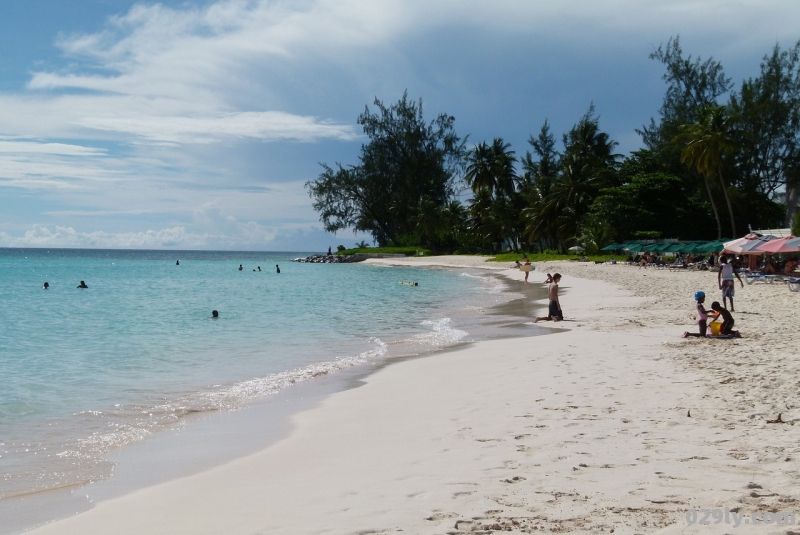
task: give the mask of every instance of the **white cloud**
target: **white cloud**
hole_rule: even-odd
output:
[[[9,247],[99,248],[146,249],[216,249],[267,248],[276,235],[274,231],[265,228],[253,222],[245,223],[236,223],[232,226],[235,233],[223,234],[193,232],[182,226],[135,232],[109,232],[101,231],[83,232],[68,226],[58,226],[34,225],[21,236],[14,236],[6,232],[0,232],[0,246]]]
[[[1,243],[76,243],[68,246],[213,247],[259,247],[286,235],[288,222],[297,226],[296,235],[319,232],[317,218],[302,187],[303,173],[281,176],[288,164],[275,165],[257,142],[320,143],[356,140],[358,130],[351,120],[373,96],[390,99],[407,87],[451,111],[451,102],[465,110],[517,109],[529,118],[533,101],[545,117],[557,103],[539,98],[534,85],[528,101],[509,101],[508,88],[523,76],[540,77],[545,85],[552,67],[572,86],[554,89],[567,103],[576,86],[595,86],[569,63],[577,58],[592,62],[604,55],[611,66],[620,53],[636,49],[644,61],[651,47],[680,32],[686,51],[721,58],[767,52],[777,38],[787,47],[795,39],[800,3],[786,0],[628,0],[548,2],[525,0],[221,0],[176,8],[140,3],[91,34],[63,34],[56,43],[65,58],[62,68],[35,71],[23,91],[0,95],[0,189],[15,196],[22,189],[47,201],[46,210],[16,224],[29,229],[24,238],[1,234]],[[90,217],[102,229],[108,223],[163,229],[124,233],[80,232],[75,217]],[[527,55],[549,53],[541,70]],[[414,49],[419,42],[442,50]],[[484,80],[483,88],[468,82]]]
[[[119,133],[126,133],[155,142],[180,143],[207,143],[218,141],[221,137],[240,138],[254,138],[266,141],[288,140],[309,142],[324,138],[334,138],[342,140],[351,140],[356,137],[351,126],[337,125],[311,117],[294,115],[281,112],[246,112],[200,117],[181,117],[127,116],[120,114],[104,117],[89,117],[78,122],[88,128]]]
[[[120,164],[119,160],[107,157],[107,151],[103,149],[72,144],[14,140],[0,141],[0,186],[28,189],[75,189],[94,184],[115,182],[121,179],[124,173],[119,170]]]

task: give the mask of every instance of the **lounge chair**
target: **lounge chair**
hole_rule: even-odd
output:
[[[791,292],[796,292],[800,291],[800,278],[789,278],[787,282],[787,286]]]

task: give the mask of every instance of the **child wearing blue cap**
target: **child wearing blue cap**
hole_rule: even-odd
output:
[[[705,298],[705,293],[702,291],[695,291],[694,297],[696,301],[697,315],[696,319],[698,324],[699,332],[697,333],[684,332],[683,336],[684,338],[691,337],[706,337],[708,316],[711,312],[705,309],[703,305]]]

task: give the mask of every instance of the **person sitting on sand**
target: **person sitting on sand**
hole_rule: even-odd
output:
[[[722,325],[720,328],[720,335],[725,336],[732,336],[738,338],[742,337],[738,331],[733,330],[734,322],[731,312],[724,308],[722,308],[719,302],[715,301],[711,306],[712,310],[717,313],[717,317],[721,316],[723,319]]]
[[[538,317],[534,319],[534,323],[541,321],[552,321],[557,322],[563,320],[563,313],[560,305],[558,293],[558,284],[561,278],[559,272],[552,275],[552,282],[549,286],[548,290],[549,300],[549,305],[548,316],[544,317]]]
[[[82,280],[81,280],[79,285],[76,287],[82,289],[87,289],[88,287],[84,281]]]
[[[547,275],[546,279],[544,282],[544,284],[551,284],[553,281],[553,276],[549,273],[545,274]]]
[[[521,268],[522,265],[519,259],[517,260],[515,260],[515,265],[514,267],[518,269]]]
[[[691,333],[687,331],[683,333],[683,338],[692,337],[705,337],[707,332],[707,321],[710,311],[704,308],[705,294],[703,291],[696,291],[694,295],[696,302],[696,306],[697,314],[696,319],[698,326],[698,333]]]
[[[647,251],[645,251],[640,260],[639,265],[640,269],[643,268],[647,269],[649,261],[649,257]]]

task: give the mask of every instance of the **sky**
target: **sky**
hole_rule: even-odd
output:
[[[157,3],[122,0],[6,0],[0,8],[0,247],[50,247],[317,251],[370,238],[347,230],[334,235],[325,232],[303,185],[320,174],[320,163],[355,164],[364,137],[355,120],[376,97],[389,105],[407,92],[411,99],[422,99],[427,120],[443,112],[454,116],[456,131],[472,144],[502,136],[520,156],[528,150],[527,140],[547,119],[559,139],[594,103],[603,130],[619,143],[618,153],[627,154],[641,147],[636,130],[656,115],[664,94],[663,69],[648,54],[678,34],[685,54],[720,60],[735,84],[758,74],[760,60],[777,42],[786,49],[799,40],[800,3],[795,0],[492,0],[168,0]]]

